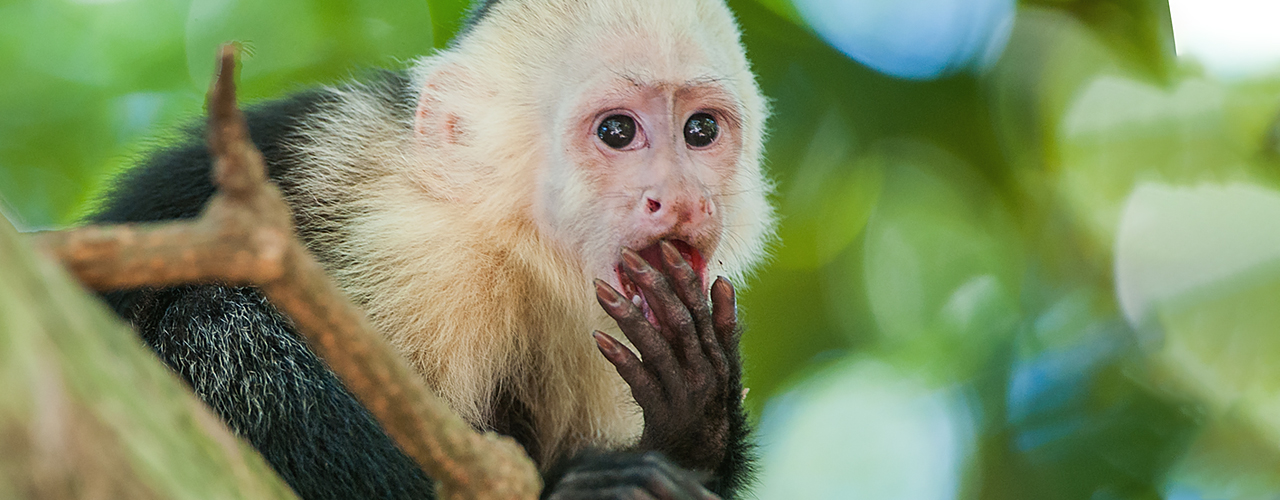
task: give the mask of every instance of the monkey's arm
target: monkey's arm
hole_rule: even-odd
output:
[[[602,281],[596,281],[599,301],[640,353],[643,361],[619,342],[600,332],[595,333],[601,350],[632,389],[633,396],[644,411],[645,426],[639,446],[641,450],[660,450],[685,469],[710,473],[709,489],[728,498],[745,482],[751,467],[751,446],[747,439],[749,428],[742,405],[741,367],[733,287],[725,278],[718,278],[711,287],[710,300],[703,294],[700,277],[671,244],[661,242],[664,272],[659,272],[632,251],[623,251],[623,270],[642,291],[658,323],[651,323],[640,309]]]
[[[303,499],[433,498],[433,485],[416,464],[399,450],[372,417],[293,331],[291,325],[254,289],[207,285],[159,290],[144,290],[109,294],[108,301],[133,322],[145,340],[235,432],[250,441]]]

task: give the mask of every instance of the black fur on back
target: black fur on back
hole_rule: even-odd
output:
[[[412,459],[403,454],[359,402],[347,391],[333,372],[309,349],[290,324],[257,290],[209,284],[162,289],[142,289],[108,293],[104,297],[117,313],[132,322],[144,340],[236,432],[251,443],[303,499],[432,499],[434,486]],[[211,157],[205,145],[204,126],[188,127],[175,145],[158,150],[119,179],[89,223],[140,222],[196,217],[215,190],[210,177]],[[246,112],[251,138],[265,157],[271,178],[287,190],[290,170],[302,168],[289,146],[305,117],[336,101],[334,94],[320,88],[249,108]],[[373,80],[390,104],[404,108],[404,97],[411,94],[405,76],[386,72]]]
[[[204,285],[138,293],[129,311],[144,339],[169,366],[191,385],[192,390],[224,419],[235,432],[250,441],[289,485],[304,499],[432,499],[433,485],[416,464],[399,450],[373,418],[293,331],[292,325],[255,289]]]

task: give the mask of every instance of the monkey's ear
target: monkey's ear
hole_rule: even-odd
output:
[[[455,65],[449,64],[435,69],[429,74],[423,84],[416,108],[414,130],[418,138],[429,146],[436,147],[457,144],[463,139],[462,119],[455,107],[457,99],[449,99],[454,89],[465,88],[466,72]]]

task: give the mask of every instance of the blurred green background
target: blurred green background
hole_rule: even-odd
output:
[[[1177,55],[1170,5],[1158,0],[732,0],[758,78],[774,109],[767,151],[782,221],[772,257],[742,297],[750,408],[759,423],[763,470],[755,493],[761,498],[980,499],[1275,499],[1280,497],[1280,133],[1280,73],[1273,68],[1227,74],[1208,70],[1208,62]],[[249,101],[271,98],[308,85],[337,82],[370,67],[394,67],[449,43],[466,9],[466,1],[354,2],[323,0],[7,0],[0,4],[0,209],[21,228],[40,229],[75,224],[107,180],[179,124],[198,118],[219,42],[243,41],[242,94]]]

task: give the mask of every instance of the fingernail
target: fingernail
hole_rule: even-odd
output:
[[[594,279],[598,297],[605,301],[608,304],[615,307],[621,304],[622,297],[614,291],[610,285],[600,279]]]
[[[592,334],[599,348],[604,352],[609,354],[613,354],[615,350],[612,342],[605,338],[606,336],[603,332],[595,331]]]
[[[622,258],[627,265],[633,270],[640,272],[645,271],[648,266],[644,259],[632,250],[625,248],[622,251]]]
[[[723,276],[718,276],[711,286],[712,296],[714,297],[718,295],[731,301],[734,301],[736,292],[732,284],[729,279]],[[736,302],[735,304],[735,311],[736,309]]]
[[[680,266],[683,262],[683,258],[678,250],[670,243],[666,240],[662,240],[659,244],[664,259],[666,263],[672,266]]]

